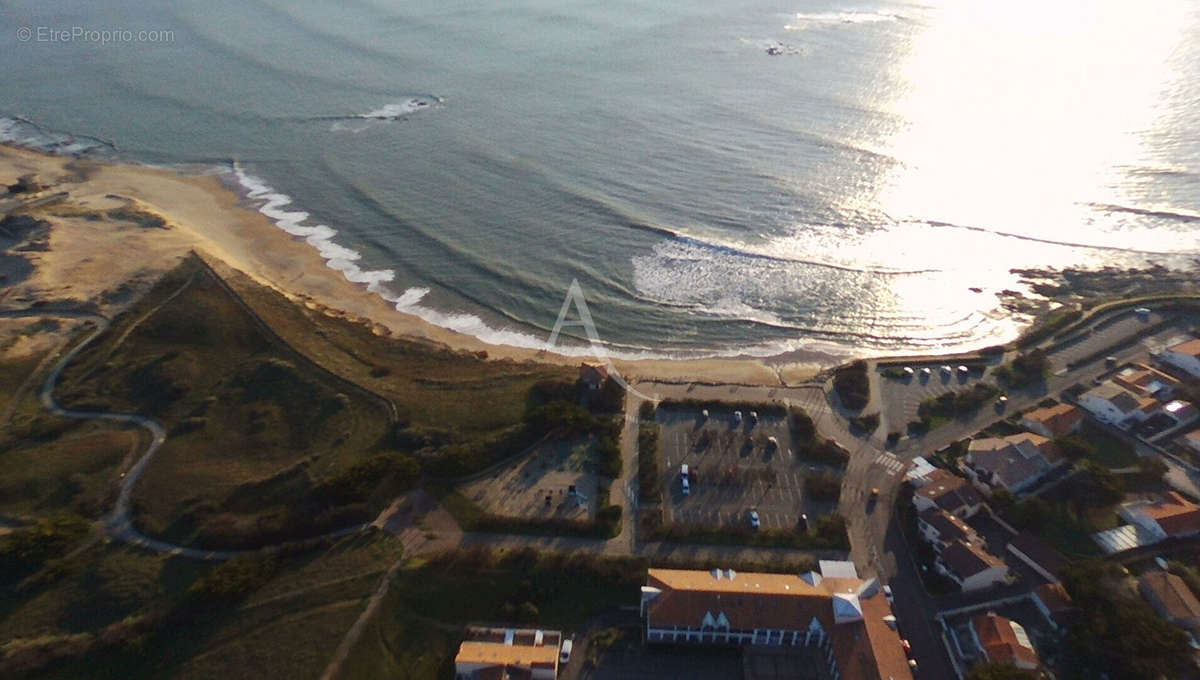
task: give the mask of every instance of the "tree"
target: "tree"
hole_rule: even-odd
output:
[[[1138,476],[1140,482],[1145,483],[1154,483],[1160,481],[1168,470],[1167,465],[1160,458],[1152,456],[1143,456],[1139,458],[1138,465],[1139,469]]]
[[[1085,460],[1078,464],[1078,472],[1070,479],[1071,496],[1079,507],[1108,507],[1120,501],[1124,494],[1123,483],[1107,468],[1090,461]]]
[[[1069,435],[1053,439],[1054,443],[1058,450],[1069,459],[1073,461],[1083,459],[1091,459],[1096,455],[1097,449],[1091,442],[1078,435]]]
[[[1080,611],[1077,624],[1066,635],[1064,650],[1067,658],[1061,666],[1065,678],[1088,679],[1102,677],[1154,680],[1186,676],[1191,664],[1191,649],[1183,632],[1159,617],[1144,600],[1132,594],[1122,582],[1124,575],[1118,566],[1100,559],[1073,563],[1063,574],[1063,584]]]
[[[1011,664],[981,663],[974,665],[965,680],[1037,680],[1038,676],[1030,671],[1018,668]]]

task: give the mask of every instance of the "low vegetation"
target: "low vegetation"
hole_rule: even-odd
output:
[[[840,515],[832,514],[818,518],[808,530],[794,529],[753,529],[748,526],[715,528],[686,525],[674,525],[661,527],[650,535],[651,539],[682,543],[711,544],[790,548],[800,550],[849,550],[849,541],[844,520]]]
[[[866,361],[858,360],[846,366],[840,367],[834,372],[833,383],[834,389],[844,407],[853,411],[862,410],[870,401],[870,387]]]
[[[860,415],[850,419],[851,427],[865,433],[870,433],[875,431],[878,427],[880,423],[880,417],[878,413],[870,413],[872,414]]]
[[[1001,393],[998,389],[985,383],[979,382],[969,388],[955,392],[948,392],[922,402],[918,408],[918,417],[920,422],[932,425],[952,419],[966,417],[977,411]]]
[[[790,431],[795,454],[799,458],[840,468],[848,464],[850,453],[832,440],[819,436],[816,430],[815,424],[807,413],[794,406],[788,413]]]
[[[1008,364],[998,367],[994,372],[997,379],[1006,386],[1012,389],[1021,389],[1041,383],[1049,373],[1050,367],[1049,358],[1041,348],[1020,354]]]
[[[652,421],[643,420],[639,425],[638,444],[638,494],[640,503],[659,503],[662,499],[662,483],[663,479],[660,461],[661,457],[659,443],[659,426]]]

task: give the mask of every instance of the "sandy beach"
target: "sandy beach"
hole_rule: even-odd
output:
[[[19,308],[46,301],[92,302],[105,314],[119,311],[191,250],[249,276],[300,303],[376,325],[377,331],[434,341],[456,349],[487,353],[488,357],[578,365],[582,358],[523,348],[494,345],[397,311],[392,304],[328,266],[313,246],[279,228],[253,204],[226,186],[216,171],[187,174],[173,170],[54,156],[0,145],[0,185],[12,185],[21,176],[34,175],[41,186],[36,194],[0,195],[0,213],[16,209],[20,204],[45,197],[45,202],[27,211],[51,224],[48,236],[39,246],[1,263],[5,277],[0,293],[0,307]],[[832,362],[824,356],[782,356],[766,359],[744,358],[723,359],[614,361],[626,378],[772,385],[801,383]],[[115,210],[138,216],[139,224],[106,218]],[[156,215],[164,226],[146,226]]]

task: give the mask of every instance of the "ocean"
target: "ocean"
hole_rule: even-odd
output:
[[[602,340],[616,356],[768,356],[792,351],[834,354],[954,350],[993,344],[1017,332],[997,294],[1017,286],[1012,267],[1189,265],[1200,250],[1200,3],[1189,0],[841,2],[733,0],[439,2],[223,0],[165,2],[8,0],[1,5],[0,141],[150,164],[217,167],[282,228],[313,243],[332,266],[394,302],[398,309],[494,343],[543,347],[573,280],[579,282]]]

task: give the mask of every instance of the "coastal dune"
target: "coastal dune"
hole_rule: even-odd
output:
[[[488,358],[576,364],[585,359],[542,350],[488,344],[477,338],[437,326],[418,317],[398,311],[393,304],[329,266],[309,243],[280,229],[248,199],[229,188],[211,168],[189,174],[168,169],[54,156],[0,145],[0,184],[7,186],[28,175],[36,176],[39,191],[0,197],[0,211],[16,210],[23,202],[38,202],[26,212],[51,224],[44,241],[4,266],[17,268],[22,258],[32,264],[32,270],[6,279],[0,289],[0,304],[9,309],[41,301],[91,302],[107,313],[116,312],[193,249],[218,267],[232,268],[306,306],[371,324],[376,332],[426,339],[455,349],[487,353]],[[766,385],[802,382],[823,368],[806,357],[784,356],[768,359],[746,358],[683,360],[614,360],[614,364],[626,378],[682,382],[722,382]]]

